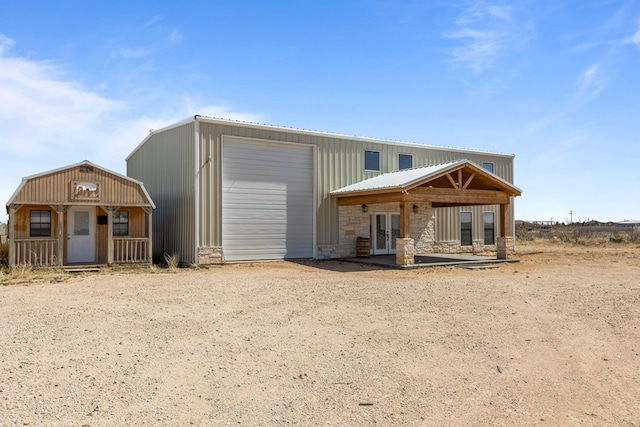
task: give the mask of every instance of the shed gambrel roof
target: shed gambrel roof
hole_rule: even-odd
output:
[[[473,177],[465,188],[465,183],[457,184],[462,188],[485,190],[498,190],[505,191],[513,196],[521,195],[521,190],[494,174],[466,159],[461,159],[452,162],[387,173],[346,186],[331,192],[332,196],[337,197],[362,193],[373,193],[382,192],[405,191],[432,181],[446,180],[444,187],[450,188],[453,184],[447,176],[453,171],[466,169]]]
[[[67,177],[65,173],[81,167],[87,167],[98,172],[102,179],[109,176],[109,182],[116,182],[134,189],[130,195],[131,199],[127,205],[156,207],[142,182],[99,166],[86,160],[78,163],[63,167],[24,177],[16,190],[6,204],[7,208],[15,203],[24,204],[44,203],[73,204],[68,198],[68,193],[64,191],[57,191],[51,186],[68,185],[65,180],[72,179],[80,180],[81,177],[71,174]],[[93,203],[89,202],[83,204],[117,204],[119,195],[108,192],[101,201]],[[47,180],[50,176],[52,181],[46,185],[50,188],[45,188],[41,185],[36,185],[36,182]],[[61,179],[52,179],[58,175]]]

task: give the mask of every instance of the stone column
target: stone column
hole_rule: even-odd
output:
[[[414,265],[415,260],[414,257],[415,252],[414,245],[414,239],[410,238],[396,238],[396,264],[404,266]]]
[[[512,252],[513,242],[512,237],[509,236],[505,237],[498,237],[496,242],[497,250],[497,259],[503,259],[503,260],[508,258],[508,254]]]

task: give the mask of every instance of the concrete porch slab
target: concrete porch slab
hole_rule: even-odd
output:
[[[503,263],[518,263],[519,259],[497,259],[494,257],[473,255],[469,254],[434,254],[424,255],[415,255],[415,264],[406,266],[397,265],[395,254],[387,255],[378,255],[366,257],[358,257],[342,259],[343,261],[366,264],[390,268],[402,269],[423,268],[439,266],[469,266],[473,265],[478,266],[483,265]]]

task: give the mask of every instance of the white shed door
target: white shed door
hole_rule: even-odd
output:
[[[226,261],[295,258],[313,258],[314,217],[313,205],[313,151],[310,145],[250,141],[225,138],[223,144],[223,160],[222,164],[223,186],[222,206],[223,238],[223,249]]]
[[[68,232],[67,251],[67,263],[91,263],[95,262],[96,228],[95,207],[73,207],[68,210],[67,217],[67,228]]]

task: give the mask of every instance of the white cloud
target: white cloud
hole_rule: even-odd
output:
[[[590,66],[587,70],[580,74],[577,80],[580,96],[584,101],[588,101],[598,96],[606,86],[606,78],[603,74],[600,64],[597,63]]]
[[[511,7],[507,6],[489,5],[487,8],[487,12],[491,15],[505,21],[510,21],[512,17],[512,11]]]
[[[457,40],[460,44],[452,50],[451,54],[453,62],[459,63],[479,73],[492,66],[497,57],[502,53],[506,51],[519,49],[522,44],[530,38],[530,26],[515,19],[512,6],[497,4],[482,0],[478,0],[464,11],[455,22],[456,28],[444,34],[446,38]]]
[[[640,47],[640,24],[638,24],[638,28],[637,30],[630,38],[626,39],[624,43],[627,44],[634,44]]]
[[[62,71],[50,62],[35,62],[20,58],[7,56],[4,47],[0,55],[0,91],[3,95],[3,100],[0,104],[0,124],[2,124],[2,138],[5,142],[0,150],[14,153],[33,154],[43,151],[45,147],[67,146],[70,141],[79,137],[75,132],[86,127],[90,127],[104,116],[122,107],[122,103],[108,99],[87,91],[78,84],[60,79]],[[10,45],[5,36],[3,46]]]
[[[155,53],[161,51],[168,46],[179,44],[183,40],[183,36],[181,32],[178,28],[169,28],[164,25],[164,17],[157,15],[144,22],[140,23],[133,28],[126,28],[119,37],[114,37],[109,43],[110,54],[111,58],[137,59],[151,56]]]
[[[23,177],[79,162],[85,159],[120,173],[125,173],[125,158],[148,134],[149,129],[158,129],[197,114],[246,121],[259,121],[261,116],[241,112],[229,107],[193,101],[187,97],[177,97],[171,92],[154,91],[150,96],[152,100],[146,99],[138,92],[128,100],[111,99],[92,91],[69,79],[65,70],[53,62],[36,61],[8,55],[14,42],[0,33],[0,91],[2,98],[0,105],[0,156],[2,163],[0,170],[0,201],[6,203],[17,187]],[[0,221],[6,221],[6,211],[0,208]]]
[[[171,31],[168,37],[168,41],[171,43],[177,43],[181,41],[182,41],[183,37],[181,32],[179,30],[175,29]]]
[[[545,130],[565,117],[567,115],[564,113],[555,113],[557,114],[552,114],[533,121],[526,125],[524,129],[526,133],[536,133]]]
[[[110,56],[113,58],[123,58],[127,59],[144,57],[150,54],[152,50],[145,48],[140,48],[136,49],[130,48],[122,48],[124,49],[112,51]]]
[[[2,34],[0,34],[0,55],[4,54],[5,50],[7,51],[13,46],[14,42],[13,40],[7,37]]]

